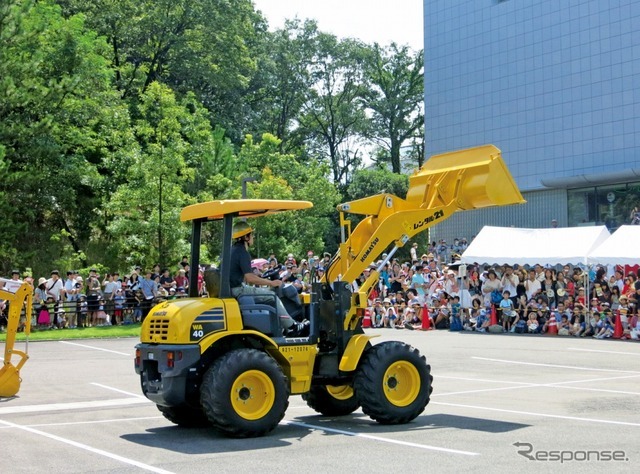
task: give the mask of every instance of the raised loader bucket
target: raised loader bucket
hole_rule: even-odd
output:
[[[458,210],[465,210],[521,203],[525,202],[502,158],[500,150],[491,144],[478,147],[432,156],[419,170],[410,177],[410,184],[406,200],[424,208],[435,208],[448,205],[455,201]]]
[[[14,366],[10,364],[5,364],[0,370],[0,397],[11,397],[15,396],[18,392],[20,387],[21,379],[18,370]]]
[[[525,202],[502,158],[500,150],[491,144],[433,156],[427,160],[421,168],[409,177],[409,187],[405,200],[386,192],[338,205],[343,236],[339,249],[325,275],[326,281],[332,282],[338,279],[351,282],[393,242],[399,249],[413,236],[445,220],[458,211],[523,203]],[[351,221],[344,218],[344,213],[365,215],[351,232]]]

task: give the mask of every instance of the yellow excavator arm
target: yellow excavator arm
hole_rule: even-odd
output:
[[[327,282],[338,280],[353,282],[391,243],[395,245],[387,260],[413,236],[448,218],[456,211],[514,204],[525,202],[502,158],[500,150],[492,144],[433,156],[409,178],[409,188],[405,199],[389,194],[381,194],[345,203],[339,205],[342,242],[326,273]],[[358,214],[366,216],[351,232],[351,221],[345,218],[345,213]],[[367,300],[361,297],[352,307],[363,307]],[[353,326],[352,314],[345,322],[345,328]],[[371,273],[369,279],[378,279],[379,268]]]
[[[3,280],[0,290],[0,298],[8,302],[9,307],[7,331],[4,352],[3,366],[0,369],[0,397],[11,397],[17,394],[19,390],[21,380],[19,375],[19,371],[28,358],[27,352],[15,350],[14,346],[17,332],[19,327],[21,314],[24,309],[26,318],[25,323],[25,335],[30,333],[32,309],[32,297],[33,287],[29,284],[22,281],[18,287],[11,287],[14,283],[7,280]],[[20,358],[19,362],[15,365],[12,364],[12,358],[14,355]]]

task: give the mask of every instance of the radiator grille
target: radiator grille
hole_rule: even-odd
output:
[[[165,341],[168,339],[168,332],[170,319],[165,317],[153,317],[149,322],[149,336],[151,339]]]

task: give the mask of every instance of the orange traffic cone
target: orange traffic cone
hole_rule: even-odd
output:
[[[365,328],[369,328],[372,326],[371,319],[371,315],[370,310],[366,309],[365,310],[362,322],[362,327]]]
[[[550,318],[548,322],[547,334],[550,335],[557,335],[558,333],[557,325],[557,321],[554,313],[551,313]]]
[[[620,311],[618,310],[616,314],[614,332],[611,338],[618,339],[622,338],[624,332],[622,327]]]
[[[498,323],[497,314],[496,310],[495,305],[492,305],[491,307],[490,322],[491,325],[497,325]]]
[[[429,330],[434,329],[431,327],[431,323],[429,314],[428,309],[425,305],[422,309],[422,321],[421,330]]]

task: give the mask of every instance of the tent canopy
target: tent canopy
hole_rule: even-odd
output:
[[[624,225],[616,230],[607,240],[598,246],[590,253],[588,261],[593,264],[622,265],[634,265],[640,263],[640,226]]]
[[[485,226],[475,238],[461,257],[463,263],[526,265],[587,264],[589,254],[599,245],[608,239],[610,234],[605,226],[540,229],[532,229]]]

